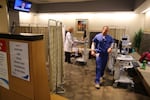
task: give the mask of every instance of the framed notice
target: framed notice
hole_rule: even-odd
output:
[[[88,25],[88,20],[86,19],[76,19],[76,29],[77,33],[84,33],[84,31],[87,31]]]
[[[30,81],[29,65],[29,58],[28,47],[28,43],[17,42],[11,41],[9,43],[10,48],[10,52],[11,68],[11,75],[24,80],[29,81]]]
[[[4,40],[0,40],[0,86],[5,87],[3,88],[9,89],[9,84],[8,75],[8,71],[7,58],[7,54],[6,49],[7,51],[6,41]]]

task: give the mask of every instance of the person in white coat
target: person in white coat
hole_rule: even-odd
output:
[[[65,36],[64,50],[65,52],[65,62],[71,63],[71,54],[73,43],[74,43],[72,35],[73,31],[73,29],[71,26],[66,33]]]

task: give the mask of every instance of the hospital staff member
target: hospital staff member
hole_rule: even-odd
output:
[[[65,62],[71,63],[71,55],[72,47],[74,42],[73,41],[72,32],[73,34],[73,29],[74,28],[70,27],[65,35],[65,41],[64,45],[65,57]]]
[[[100,78],[102,78],[103,77],[105,68],[107,63],[108,57],[108,53],[110,53],[112,49],[113,38],[109,35],[107,33],[109,29],[109,27],[108,26],[104,26],[101,33],[98,34],[93,38],[91,47],[92,51],[91,50],[91,55],[96,56],[96,75],[95,82],[95,86],[98,90],[100,87]]]

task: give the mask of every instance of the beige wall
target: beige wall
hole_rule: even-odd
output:
[[[8,14],[7,7],[6,0],[1,0],[0,3],[1,6],[2,4],[2,8],[0,8],[0,33],[8,33]]]
[[[63,23],[66,27],[71,26],[75,28],[76,24],[76,19],[88,19],[88,30],[89,32],[94,31],[100,31],[102,27],[102,26],[107,25],[113,27],[122,27],[127,29],[126,33],[129,34],[131,40],[133,39],[135,32],[139,30],[139,29],[144,27],[144,14],[137,14],[133,12],[103,12],[105,13],[99,12],[95,13],[91,12],[92,13],[43,13],[39,14],[25,13],[20,13],[20,22],[23,23],[31,23],[47,25],[48,23],[48,19],[53,19],[58,20],[63,22]],[[27,15],[26,17],[24,16]]]
[[[145,13],[144,25],[144,29],[145,31],[149,31],[150,33],[150,11],[146,12],[148,13]]]
[[[144,17],[144,22],[143,20],[144,24],[144,31],[148,31],[149,34],[150,32],[150,0],[146,0],[145,2],[138,7],[135,11],[137,13],[143,13]]]

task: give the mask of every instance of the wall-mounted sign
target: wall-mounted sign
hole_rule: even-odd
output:
[[[7,49],[6,45],[6,41],[4,40],[0,40],[0,86],[5,87],[3,88],[9,89],[9,84],[8,75],[8,71],[7,58],[7,54],[6,49]]]
[[[11,66],[11,74],[14,76],[24,80],[30,81],[29,66],[29,62],[28,47],[28,43],[16,42],[11,41],[9,42],[10,50]]]

